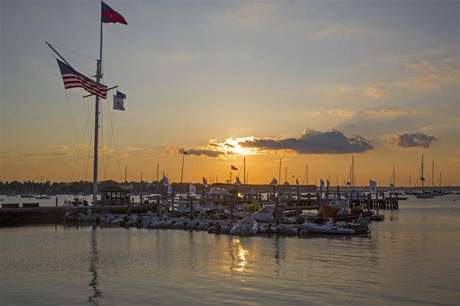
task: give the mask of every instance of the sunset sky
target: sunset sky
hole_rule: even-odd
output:
[[[435,161],[435,185],[442,171],[442,184],[458,185],[460,168],[459,1],[453,1],[161,1],[124,1],[106,0],[107,4],[124,16],[129,25],[104,24],[103,83],[109,86],[118,85],[120,91],[127,95],[124,112],[112,111],[112,91],[102,103],[100,179],[124,180],[124,168],[128,167],[128,180],[152,180],[158,163],[172,181],[180,181],[182,152],[186,150],[184,181],[201,182],[202,177],[218,176],[221,183],[229,177],[231,164],[240,169],[245,155],[250,183],[268,183],[276,176],[281,157],[283,178],[287,166],[289,183],[293,176],[304,182],[305,164],[309,165],[309,185],[331,176],[333,186],[346,180],[353,155],[357,184],[367,186],[370,178],[387,187],[395,165],[398,186],[408,184],[410,174],[413,186],[419,172],[421,157],[425,155],[425,177],[431,186],[431,165]],[[84,90],[65,90],[54,54],[44,41],[76,53],[58,49],[78,71],[94,76],[99,49],[100,1],[21,1],[3,0],[1,4],[1,139],[0,180],[68,181],[92,180],[92,145],[94,122],[94,98],[83,99]]]

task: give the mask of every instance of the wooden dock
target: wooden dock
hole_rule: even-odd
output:
[[[65,212],[69,211],[73,214],[86,213],[88,209],[91,209],[92,213],[99,213],[106,212],[114,214],[127,214],[129,208],[133,215],[142,211],[144,214],[150,208],[145,206],[141,207],[138,205],[131,205],[130,208],[126,205],[121,206],[99,206],[95,207],[91,206],[67,207],[20,207],[4,207],[0,209],[0,227],[14,226],[18,226],[30,224],[54,224],[61,223],[64,216]]]

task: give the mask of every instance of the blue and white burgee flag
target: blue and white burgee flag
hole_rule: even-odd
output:
[[[196,187],[195,185],[191,183],[190,186],[189,190],[190,194],[195,194],[196,192]]]
[[[370,180],[370,193],[376,193],[377,191],[377,182],[373,181],[374,180]]]
[[[393,193],[394,191],[394,185],[392,184],[390,184],[389,188],[389,192]]]
[[[299,182],[297,177],[296,180],[296,186],[299,187]]]
[[[168,185],[168,191],[167,189],[168,194],[172,194],[172,186],[170,185]]]
[[[320,181],[320,187],[324,187],[324,182],[321,178]]]
[[[119,110],[123,111],[125,110],[124,105],[124,99],[126,99],[126,95],[118,91],[117,91],[116,95],[113,96],[113,109],[115,110]]]
[[[169,179],[165,176],[163,174],[163,183],[165,186],[169,186]]]
[[[278,184],[278,182],[274,177],[272,181],[270,184],[274,186],[277,186]]]
[[[204,187],[208,187],[208,184],[206,178],[203,177],[203,185]]]
[[[241,184],[239,177],[236,177],[236,181],[235,184],[236,186],[240,186]]]

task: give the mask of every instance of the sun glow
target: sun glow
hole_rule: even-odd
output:
[[[255,138],[253,136],[249,136],[249,137],[238,138],[234,139],[231,137],[226,139],[225,142],[221,143],[218,144],[224,152],[228,154],[239,155],[255,155],[259,154],[259,150],[256,148],[247,148],[240,145],[240,144],[245,142],[247,141],[251,141]]]

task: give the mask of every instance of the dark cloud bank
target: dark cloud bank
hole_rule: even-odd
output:
[[[409,134],[405,133],[403,134],[395,134],[389,137],[388,140],[389,143],[404,148],[429,148],[432,142],[438,140],[438,137],[422,133],[415,133]]]
[[[291,138],[257,138],[251,141],[246,141],[239,144],[244,147],[258,148],[264,150],[290,150],[300,154],[334,154],[357,153],[361,153],[373,149],[373,147],[368,140],[358,134],[354,134],[351,138],[346,137],[344,134],[336,130],[326,131],[328,132],[317,131],[307,127],[299,137]]]

